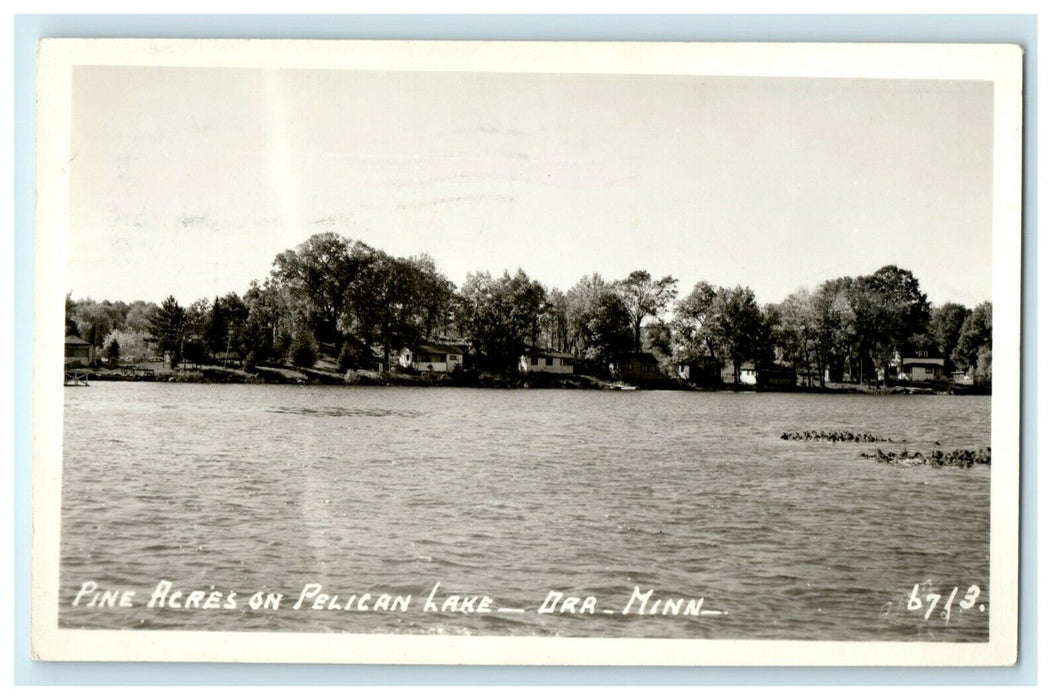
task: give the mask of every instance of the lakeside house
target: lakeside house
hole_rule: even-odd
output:
[[[797,372],[792,368],[779,365],[758,365],[753,362],[746,362],[740,366],[739,382],[745,385],[775,388],[782,388],[793,387],[797,385]]]
[[[708,359],[703,361],[682,364],[676,367],[676,373],[678,378],[699,386],[719,386],[722,382],[722,363]]]
[[[64,346],[65,367],[86,367],[91,365],[94,360],[94,349],[92,345],[86,341],[76,336],[70,335],[65,337]]]
[[[412,346],[406,346],[399,352],[398,361],[402,367],[427,372],[451,372],[458,368],[463,366],[464,353],[463,349],[456,345],[441,343],[425,343]]]
[[[899,378],[909,381],[918,382],[940,381],[945,379],[945,358],[912,357],[903,359],[901,365],[902,372]]]
[[[569,353],[550,350],[527,348],[526,352],[519,359],[519,372],[526,373],[574,374],[575,356]]]
[[[617,363],[615,368],[622,380],[630,382],[653,382],[662,379],[657,359],[652,353],[644,352],[635,352],[623,356]]]

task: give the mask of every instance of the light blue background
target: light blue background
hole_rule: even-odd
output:
[[[15,16],[15,110],[14,114],[15,196],[14,274],[15,290],[15,429],[14,510],[15,521],[14,680],[18,685],[229,685],[453,684],[758,685],[879,684],[949,685],[1036,684],[1037,678],[1037,149],[1037,18],[1032,15],[689,15],[439,16],[107,15]],[[1024,194],[1022,520],[1020,564],[1020,664],[1011,668],[988,669],[724,668],[419,667],[198,664],[147,664],[30,662],[29,657],[31,490],[34,132],[34,61],[36,40],[45,37],[112,37],[360,39],[717,41],[967,42],[1018,43],[1025,49],[1025,165]]]

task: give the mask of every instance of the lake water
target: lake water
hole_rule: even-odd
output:
[[[810,430],[869,432],[896,441],[885,450],[977,449],[989,445],[989,397],[894,396],[212,385],[96,382],[89,388],[65,388],[60,624],[68,627],[337,632],[854,640],[977,641],[988,639],[989,465],[962,469],[880,464],[858,457],[877,445],[783,441],[782,432]],[[92,593],[73,603],[86,580],[105,590],[135,590],[128,607],[93,604]],[[561,592],[568,612],[539,612],[552,591]],[[168,595],[147,606],[162,579],[173,583]],[[909,610],[909,595],[915,586],[922,608]],[[663,612],[669,598],[681,614],[650,614]],[[928,617],[931,593],[941,596]]]

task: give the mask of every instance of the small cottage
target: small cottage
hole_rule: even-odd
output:
[[[901,378],[913,382],[920,382],[939,381],[945,379],[945,360],[940,358],[912,357],[902,360],[902,373]]]
[[[569,353],[549,350],[535,349],[529,349],[519,358],[519,368],[522,373],[530,373],[569,374],[574,374],[575,357]]]
[[[397,360],[402,367],[427,372],[452,372],[457,368],[463,366],[463,351],[459,346],[441,343],[426,343],[402,348]]]
[[[94,360],[94,349],[92,345],[86,341],[76,336],[71,335],[65,337],[64,348],[65,366],[70,367],[86,367],[91,365]]]
[[[677,367],[677,376],[681,379],[698,386],[716,386],[722,384],[722,364],[714,360],[707,359],[702,361],[682,364]]]
[[[630,382],[647,382],[658,381],[661,377],[660,371],[657,359],[653,354],[646,352],[640,352],[627,354],[616,364],[616,369],[622,380]]]
[[[757,365],[752,362],[741,364],[739,381],[743,384],[753,386],[776,388],[787,388],[797,386],[797,374],[794,369],[778,365]]]

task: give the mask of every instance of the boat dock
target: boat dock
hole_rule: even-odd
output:
[[[64,386],[89,386],[88,381],[88,373],[70,370],[66,370],[64,373]]]

